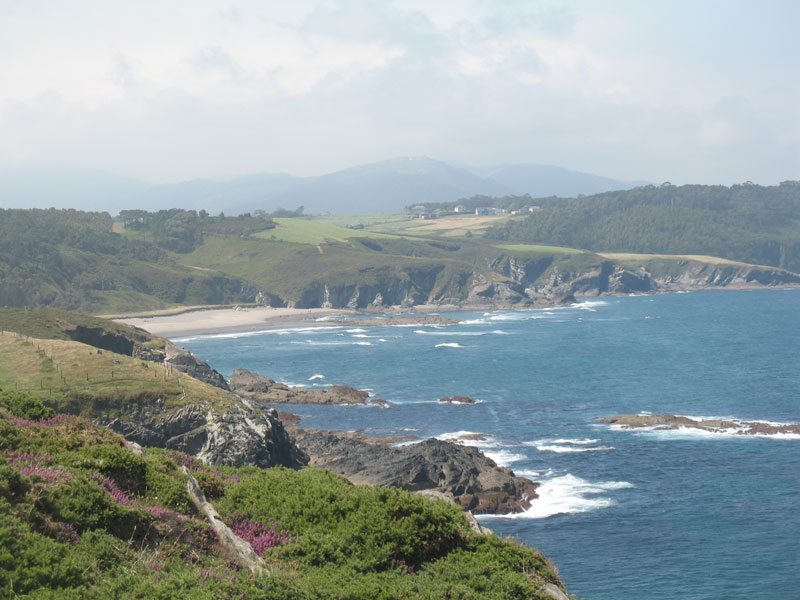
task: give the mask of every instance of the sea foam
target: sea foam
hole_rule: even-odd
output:
[[[529,509],[521,513],[505,515],[480,515],[479,518],[491,517],[540,519],[560,514],[584,513],[612,506],[616,503],[615,499],[605,496],[608,492],[635,487],[632,483],[621,481],[613,481],[593,483],[568,473],[543,481],[536,491],[539,497],[532,501]]]

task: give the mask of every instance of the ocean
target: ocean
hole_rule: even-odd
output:
[[[543,551],[555,562],[570,593],[586,600],[630,598],[659,599],[800,598],[800,435],[748,436],[692,430],[624,430],[596,422],[598,418],[623,413],[668,413],[697,417],[719,417],[786,423],[800,423],[800,289],[751,291],[716,291],[593,299],[572,306],[537,310],[446,313],[463,323],[449,326],[350,327],[345,319],[328,328],[319,323],[296,329],[189,337],[176,340],[227,376],[239,366],[292,385],[321,386],[344,383],[389,401],[389,408],[350,406],[281,406],[303,417],[301,426],[324,429],[365,430],[367,434],[452,438],[471,432],[485,436],[479,447],[497,462],[541,484],[538,498],[527,512],[511,516],[482,516],[479,520],[503,537],[509,536]],[[466,394],[481,401],[474,405],[439,404],[438,397]]]

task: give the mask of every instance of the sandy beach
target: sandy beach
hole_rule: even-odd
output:
[[[189,310],[175,314],[142,316],[127,318],[118,318],[113,320],[141,328],[155,335],[171,338],[176,338],[196,334],[209,334],[319,325],[315,320],[324,317],[356,314],[356,311],[340,309],[328,309],[322,308],[300,309],[260,307],[244,307],[240,308],[221,308]]]

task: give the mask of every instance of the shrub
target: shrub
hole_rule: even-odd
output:
[[[2,462],[0,465],[0,496],[12,501],[24,495],[28,488],[27,484],[16,469]]]
[[[12,391],[0,392],[0,406],[4,407],[15,416],[19,418],[34,421],[52,418],[55,414],[52,408],[46,407],[40,400],[22,392]]]
[[[198,484],[205,496],[209,501],[221,498],[225,493],[225,484],[216,473],[209,471],[199,471],[193,474]]]
[[[113,479],[115,483],[124,489],[138,493],[143,492],[146,484],[146,478],[147,466],[144,459],[136,455],[127,448],[117,445],[99,445],[88,447],[80,451],[80,455],[83,460],[77,466],[95,470]]]

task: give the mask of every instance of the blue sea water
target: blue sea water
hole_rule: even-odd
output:
[[[510,517],[480,517],[494,531],[539,548],[555,562],[570,592],[588,600],[631,598],[661,599],[800,598],[800,440],[795,436],[758,437],[679,431],[619,430],[596,422],[599,416],[645,412],[800,423],[800,289],[759,291],[720,291],[599,299],[564,308],[522,311],[450,313],[464,322],[456,326],[330,327],[183,338],[180,342],[227,376],[240,366],[293,385],[320,386],[348,384],[390,401],[390,407],[290,406],[289,410],[303,416],[302,426],[346,430],[365,429],[372,434],[452,437],[460,432],[483,433],[482,451],[522,475],[541,482],[540,497],[527,513]],[[438,397],[466,394],[483,401],[476,405],[441,405]]]

